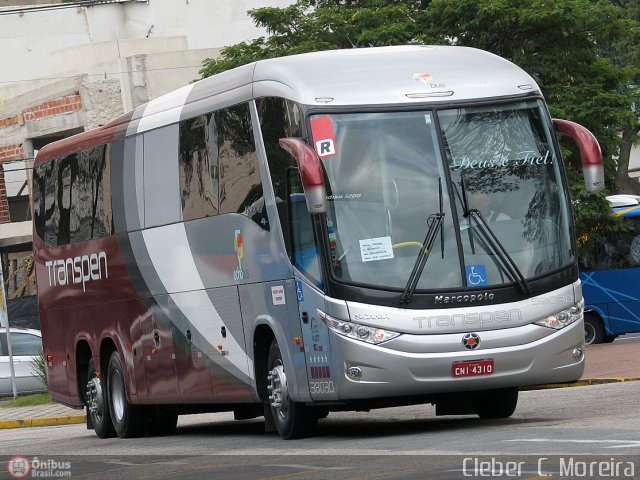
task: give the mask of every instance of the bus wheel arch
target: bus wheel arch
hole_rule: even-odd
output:
[[[83,404],[87,404],[87,386],[89,379],[89,364],[93,356],[90,346],[86,339],[79,339],[76,344],[75,352],[76,366],[76,373],[77,389],[78,395]]]
[[[586,345],[599,344],[607,341],[607,337],[602,319],[595,311],[590,311],[584,313],[585,342]]]
[[[256,380],[256,388],[259,398],[263,404],[268,403],[268,391],[266,387],[266,383],[260,380],[268,375],[267,367],[267,363],[270,345],[275,337],[273,331],[269,325],[262,324],[257,326],[254,332],[253,343],[254,369],[254,377]]]

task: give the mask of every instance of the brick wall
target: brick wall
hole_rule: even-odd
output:
[[[79,110],[83,107],[81,98],[79,94],[74,94],[46,102],[36,106],[27,109],[23,111],[23,117],[25,122],[38,120],[41,118],[67,113]]]
[[[77,93],[76,93],[48,101],[28,108],[14,116],[2,118],[0,118],[0,129],[6,127],[14,125],[24,125],[24,123],[36,121],[43,118],[72,112],[82,110],[83,106],[81,96]]]
[[[23,144],[13,144],[9,145],[0,145],[0,163],[10,161],[23,159],[25,156],[24,148]]]

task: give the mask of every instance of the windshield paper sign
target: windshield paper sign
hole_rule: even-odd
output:
[[[336,143],[332,120],[329,114],[311,119],[311,127],[313,139],[316,151],[319,157],[322,158],[332,157],[337,155]]]
[[[367,239],[362,239],[359,241],[362,260],[364,262],[394,258],[391,240],[391,237],[383,237]]]

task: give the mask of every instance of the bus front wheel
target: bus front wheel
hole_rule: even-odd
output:
[[[585,339],[585,344],[588,345],[602,343],[605,341],[605,334],[603,326],[599,318],[595,316],[587,313],[584,317]]]
[[[302,404],[290,399],[288,391],[287,377],[280,349],[275,338],[270,345],[267,364],[267,382],[268,400],[276,430],[283,439],[301,438],[310,434],[317,422],[317,418],[309,408]]]
[[[114,428],[117,435],[122,438],[128,438],[140,436],[146,434],[149,418],[147,406],[133,405],[127,401],[123,364],[119,353],[115,351],[111,354],[108,366],[107,385],[109,404],[109,408]]]

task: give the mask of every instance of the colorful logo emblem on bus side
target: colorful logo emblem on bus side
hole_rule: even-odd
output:
[[[237,229],[234,232],[234,248],[236,256],[238,267],[234,272],[234,280],[241,280],[245,278],[245,270],[242,266],[242,260],[244,257],[244,248],[243,239],[242,235],[241,230]]]
[[[433,81],[433,77],[431,74],[427,73],[421,73],[417,74],[413,74],[413,79],[421,83],[428,83],[432,81]]]
[[[433,89],[446,87],[446,84],[435,81],[433,75],[429,73],[416,73],[412,75],[413,80],[426,86]]]

